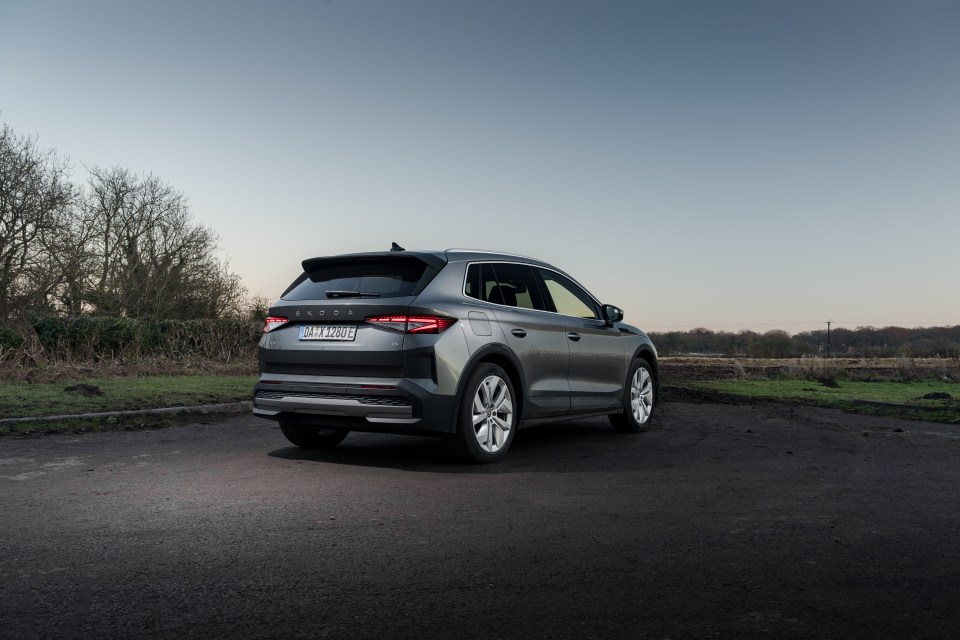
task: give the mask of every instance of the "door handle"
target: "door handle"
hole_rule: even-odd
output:
[[[521,338],[526,337],[527,333],[524,329],[515,328],[511,330],[511,332],[515,337]]]
[[[572,332],[571,332],[567,334],[567,338],[572,341],[576,342],[580,340],[581,336],[579,334]]]

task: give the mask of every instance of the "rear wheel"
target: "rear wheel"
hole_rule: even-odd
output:
[[[348,434],[348,430],[327,428],[280,422],[279,426],[285,437],[293,444],[306,449],[330,449],[339,444]]]
[[[645,360],[639,359],[633,362],[628,372],[627,383],[625,391],[625,407],[623,411],[609,416],[611,422],[615,429],[622,432],[637,432],[644,431],[652,421],[656,400],[656,382],[650,366]]]
[[[489,463],[498,460],[504,456],[512,443],[516,426],[516,401],[512,383],[502,368],[491,363],[482,363],[473,372],[467,381],[457,414],[457,431],[453,438],[456,452],[466,459],[476,463]]]

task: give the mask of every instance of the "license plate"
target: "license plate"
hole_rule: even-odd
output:
[[[300,326],[299,340],[305,340],[336,341],[355,341],[357,326],[355,325],[310,324]]]

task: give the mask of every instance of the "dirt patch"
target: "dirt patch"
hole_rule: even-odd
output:
[[[100,397],[105,396],[103,391],[99,386],[82,383],[65,387],[64,391],[67,393],[79,395],[87,397],[91,397],[95,396]]]
[[[681,402],[697,404],[720,404],[747,405],[755,403],[756,399],[746,396],[739,396],[712,390],[700,389],[678,386],[661,387],[660,394],[660,401],[674,403]]]

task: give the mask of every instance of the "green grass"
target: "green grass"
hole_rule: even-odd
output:
[[[687,388],[700,389],[737,397],[820,406],[871,415],[881,415],[950,423],[960,423],[960,384],[935,380],[885,381],[854,381],[842,379],[836,380],[836,389],[812,380],[770,379],[758,380],[699,381],[686,384]],[[951,400],[935,400],[921,399],[925,395],[936,392],[950,394]]]
[[[124,430],[137,430],[170,426],[183,423],[184,418],[180,416],[160,415],[142,415],[138,416],[114,416],[99,418],[89,418],[52,421],[42,421],[12,424],[0,424],[0,436],[14,434],[23,435],[67,432],[71,433]],[[217,415],[213,414],[193,415],[188,419],[199,422],[216,419]]]
[[[52,383],[0,382],[0,418],[9,418],[76,414],[223,403],[250,399],[256,376],[233,376],[200,375],[196,376],[158,376],[118,378],[102,377]],[[94,385],[103,391],[103,396],[87,396],[66,392],[65,388],[79,383]]]
[[[249,400],[256,375],[192,375],[186,376],[99,377],[48,383],[0,382],[0,418],[48,416],[211,404]],[[684,387],[745,399],[782,402],[829,407],[862,414],[890,416],[960,424],[960,384],[935,380],[885,381],[853,381],[840,378],[835,389],[816,381],[788,379],[706,381],[683,382]],[[96,420],[76,420],[9,425],[0,425],[0,433],[18,433],[115,429],[159,426],[176,422],[169,416],[129,416],[104,418]],[[66,392],[65,388],[80,383],[100,387],[103,396],[87,396]],[[952,400],[925,400],[921,397],[932,392],[948,393]]]

